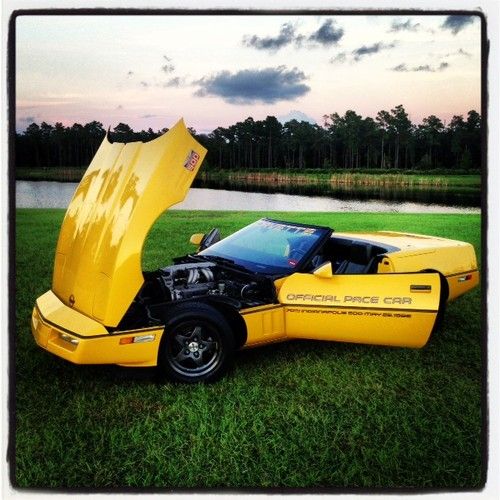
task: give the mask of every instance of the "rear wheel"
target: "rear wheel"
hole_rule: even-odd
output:
[[[441,330],[444,319],[447,303],[449,291],[448,288],[448,284],[446,279],[440,272],[441,289],[439,310],[437,316],[435,326],[435,331]]]
[[[445,314],[449,292],[449,288],[448,283],[445,277],[439,272],[431,269],[421,271],[422,273],[429,272],[438,273],[440,278],[440,300],[439,307],[436,319],[433,330],[433,332],[439,331],[442,326]]]
[[[217,380],[225,374],[231,365],[234,357],[235,345],[233,335],[230,327],[224,316],[216,309],[206,304],[186,303],[178,305],[170,309],[158,357],[158,364],[161,372],[171,380],[188,383],[205,382],[212,382]]]

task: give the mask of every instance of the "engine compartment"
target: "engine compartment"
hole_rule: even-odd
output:
[[[118,326],[119,330],[139,328],[164,324],[169,307],[175,303],[196,300],[212,303],[217,302],[227,304],[237,310],[261,305],[276,301],[273,279],[260,276],[228,265],[206,261],[202,262],[187,258],[172,265],[150,272],[144,272],[145,282]]]
[[[207,262],[205,263],[195,263],[177,264],[161,269],[159,278],[164,290],[170,294],[170,300],[182,300],[202,295],[225,296],[241,302],[248,307],[263,303],[259,298],[261,290],[257,281],[251,281],[228,271],[215,263]]]

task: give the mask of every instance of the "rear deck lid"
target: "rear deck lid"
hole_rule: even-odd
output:
[[[111,143],[106,136],[77,188],[68,208],[62,225],[56,251],[52,289],[62,302],[109,327],[117,326],[143,283],[141,257],[144,241],[155,220],[168,208],[184,199],[207,152],[190,134],[181,120],[165,134],[150,142]]]

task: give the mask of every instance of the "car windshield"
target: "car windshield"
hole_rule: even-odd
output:
[[[209,258],[210,256],[228,259],[254,272],[270,274],[288,273],[300,265],[306,255],[330,230],[324,228],[303,226],[266,219],[262,219],[242,229],[197,254]]]

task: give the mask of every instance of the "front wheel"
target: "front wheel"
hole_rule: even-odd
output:
[[[235,345],[231,329],[227,321],[219,311],[207,304],[185,303],[173,307],[169,312],[158,357],[158,364],[161,372],[171,380],[187,383],[206,382],[214,382],[224,375],[231,365],[234,357]]]

